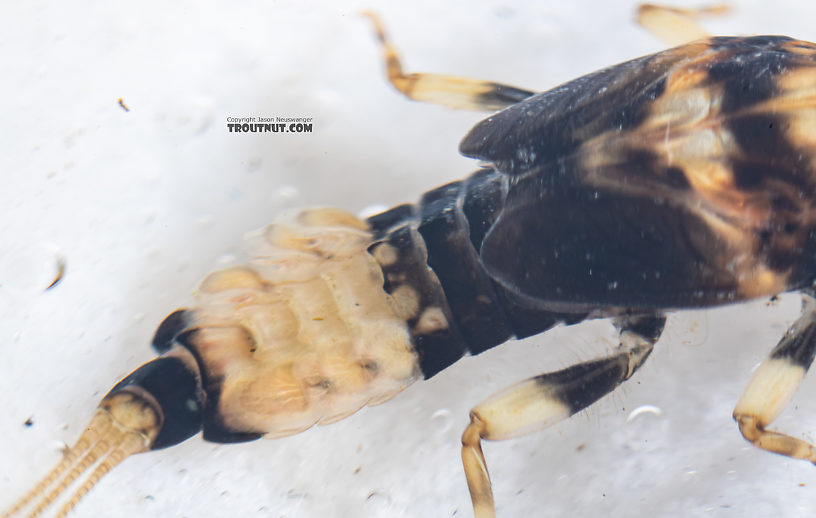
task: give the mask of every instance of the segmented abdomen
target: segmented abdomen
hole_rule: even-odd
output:
[[[205,439],[217,442],[249,441],[262,435],[279,436],[296,433],[318,423],[325,424],[344,418],[365,405],[377,404],[389,399],[417,379],[432,376],[468,353],[476,354],[516,336],[536,334],[563,320],[580,320],[582,315],[563,315],[524,308],[486,274],[479,257],[478,246],[503,205],[507,181],[494,171],[486,168],[461,181],[427,192],[418,205],[402,205],[364,221],[336,208],[302,211],[289,220],[270,225],[248,236],[249,261],[208,275],[199,288],[194,306],[169,315],[156,332],[153,345],[161,354],[178,344],[190,350],[198,362],[206,395],[203,429]]]
[[[154,347],[162,353],[177,343],[192,351],[202,372],[202,385],[207,395],[203,427],[205,439],[217,442],[232,442],[252,439],[261,435],[280,436],[296,433],[317,423],[326,424],[344,418],[367,404],[377,404],[389,399],[420,377],[415,353],[399,308],[382,288],[384,282],[381,268],[367,251],[373,238],[364,222],[345,212],[332,209],[303,211],[288,221],[276,223],[247,236],[250,259],[244,264],[211,273],[200,285],[194,307],[174,312],[161,324],[154,339]]]
[[[369,250],[381,265],[385,276],[384,288],[406,312],[407,321],[423,375],[428,378],[450,365],[467,353],[477,354],[502,343],[513,337],[522,338],[539,333],[561,322],[572,323],[582,320],[586,313],[559,313],[522,299],[514,292],[493,281],[484,268],[480,253],[482,241],[504,207],[508,186],[508,178],[491,168],[485,168],[460,181],[450,183],[427,192],[417,205],[402,205],[367,219],[374,233],[374,242]],[[508,257],[514,254],[514,250],[507,250]]]

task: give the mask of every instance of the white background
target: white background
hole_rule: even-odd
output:
[[[332,204],[352,210],[416,200],[423,191],[471,172],[476,164],[457,155],[458,140],[483,115],[412,103],[397,95],[384,80],[380,51],[359,10],[372,7],[382,15],[410,70],[474,76],[541,90],[598,68],[661,49],[663,45],[634,24],[632,2],[563,2],[336,2],[268,1],[218,7],[205,2],[145,2],[130,4],[4,2],[0,7],[0,343],[0,508],[6,507],[58,461],[62,442],[74,442],[108,387],[154,355],[147,344],[163,315],[186,303],[195,284],[251,230],[272,220],[282,209]],[[789,295],[776,305],[756,304],[678,315],[643,371],[623,390],[570,421],[533,436],[485,446],[500,517],[537,516],[805,517],[816,513],[816,467],[755,450],[742,439],[729,414],[750,373],[797,314],[798,298]],[[173,449],[132,457],[110,475],[74,510],[75,517],[427,517],[471,516],[470,504],[459,460],[459,439],[470,407],[513,381],[603,354],[616,344],[607,322],[596,322],[513,343],[460,362],[430,381],[418,383],[386,405],[365,410],[340,423],[279,440],[220,447],[195,438]],[[705,24],[715,33],[780,33],[815,40],[813,1],[737,1],[732,16]],[[226,116],[314,116],[313,134],[227,134]],[[812,440],[816,434],[815,380],[810,379],[777,425]],[[64,280],[47,292],[58,255],[68,261]],[[643,404],[659,408],[627,420]],[[116,104],[120,96],[131,109],[127,113]]]

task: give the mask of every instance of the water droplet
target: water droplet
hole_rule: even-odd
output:
[[[639,416],[645,414],[651,414],[659,416],[662,415],[662,410],[658,407],[654,405],[641,405],[633,410],[627,417],[626,423],[630,423]]]

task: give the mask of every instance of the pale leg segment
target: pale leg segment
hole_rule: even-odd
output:
[[[521,382],[494,395],[471,410],[471,420],[462,437],[462,459],[476,518],[495,518],[495,508],[491,484],[480,440],[503,440],[521,436],[540,430],[563,420],[587,407],[630,378],[650,354],[664,327],[666,317],[655,315],[621,317],[616,322],[620,337],[620,346],[615,353],[603,358],[577,364],[562,370],[537,376]]]
[[[792,398],[816,354],[816,301],[811,294],[804,294],[802,314],[786,333],[779,343],[757,369],[736,405],[733,415],[744,437],[758,447],[775,453],[816,463],[816,449],[809,442],[778,432],[766,430],[767,426],[777,418]]]
[[[374,25],[377,36],[382,46],[388,79],[397,90],[410,99],[454,108],[481,111],[496,111],[521,101],[535,94],[535,92],[497,83],[475,79],[444,75],[424,73],[407,73],[403,71],[399,55],[387,36],[381,21],[373,12],[364,12],[363,15],[369,18]]]
[[[638,9],[637,22],[656,37],[672,47],[700,39],[706,38],[710,36],[695,20],[708,16],[726,14],[730,9],[725,5],[717,5],[694,9],[676,8],[652,4],[641,4]]]

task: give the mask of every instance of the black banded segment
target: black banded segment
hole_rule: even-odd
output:
[[[629,333],[633,333],[638,339],[642,339],[655,344],[662,334],[666,323],[666,316],[647,314],[645,315],[629,315],[616,319],[616,327],[618,327],[620,334]]]
[[[773,352],[770,357],[776,359],[785,359],[794,364],[808,369],[816,356],[816,321],[811,321],[807,327],[794,334],[788,333]]]
[[[418,205],[403,205],[369,218],[368,222],[376,238],[368,251],[379,263],[385,276],[384,289],[392,295],[400,308],[414,304],[401,304],[400,300],[419,300],[418,308],[432,308],[458,329],[454,341],[438,333],[419,333],[421,313],[415,310],[405,317],[412,334],[412,339],[421,358],[420,366],[426,378],[435,374],[467,353],[477,354],[502,343],[513,336],[522,338],[537,334],[559,324],[574,324],[586,318],[587,312],[570,308],[563,312],[542,305],[499,284],[486,270],[484,260],[480,253],[484,237],[495,224],[504,207],[508,189],[508,178],[490,167],[475,172],[463,181],[452,183],[426,193]]]
[[[645,314],[641,315],[626,315],[615,320],[619,332],[620,346],[619,352],[606,357],[577,364],[559,371],[538,376],[533,378],[552,399],[557,400],[568,406],[571,414],[581,411],[612,391],[619,385],[631,377],[636,370],[645,362],[662,333],[666,322],[666,317],[658,314]]]
[[[176,337],[185,331],[192,324],[192,315],[189,310],[183,309],[177,309],[165,317],[153,335],[153,350],[160,354],[164,354],[172,348]]]
[[[475,104],[487,107],[494,107],[497,109],[520,102],[536,94],[536,92],[498,83],[488,83],[484,84],[490,89],[476,95]]]
[[[428,264],[434,272],[442,286],[455,321],[466,342],[469,352],[477,354],[504,342],[513,335],[498,303],[490,279],[486,274],[469,239],[467,223],[458,207],[458,203],[462,190],[462,182],[455,182],[425,193],[420,203],[421,222],[418,230],[425,242],[428,255]]]
[[[816,303],[811,295],[805,295],[803,305],[802,315],[787,332],[769,356],[770,359],[779,360],[784,360],[808,370],[816,356],[816,311]]]
[[[216,443],[228,444],[253,441],[262,438],[265,433],[258,433],[238,431],[234,431],[226,425],[220,415],[217,403],[210,404],[208,398],[208,404],[204,407],[203,424],[203,431],[202,436],[205,441]],[[216,399],[220,396],[220,390],[207,395]]]
[[[174,357],[161,357],[143,365],[114,386],[106,397],[137,387],[147,392],[160,405],[162,420],[160,430],[150,449],[160,449],[175,445],[193,436],[201,430],[205,396],[199,382],[198,373],[193,370],[181,359]]]
[[[571,415],[586,408],[616,388],[625,378],[628,368],[628,362],[625,355],[618,354],[610,357],[578,364],[559,371],[538,376],[534,378],[548,397],[561,402],[567,406]]]
[[[384,289],[390,294],[394,294],[401,290],[412,290],[418,300],[418,307],[414,315],[406,319],[419,359],[420,368],[425,378],[429,378],[461,358],[467,351],[466,345],[455,324],[439,280],[428,267],[425,246],[420,235],[407,224],[390,230],[384,238],[369,247],[369,252],[374,258],[388,256],[390,260],[386,263],[380,263],[385,278]],[[384,254],[376,249],[380,247],[388,247],[390,253]]]
[[[413,204],[402,204],[370,217],[366,221],[370,227],[376,241],[386,235],[389,230],[393,227],[399,226],[408,221],[413,221],[416,217],[415,208]]]
[[[158,327],[154,335],[152,342],[153,349],[160,354],[162,354],[170,350],[174,344],[175,338],[188,328],[191,324],[192,316],[188,310],[180,309],[173,312],[166,317]]]
[[[220,402],[222,378],[220,375],[213,375],[197,346],[196,335],[201,331],[197,329],[191,329],[176,337],[176,342],[190,352],[198,363],[201,374],[201,384],[206,394],[206,402],[203,409],[202,422],[203,439],[209,442],[220,443],[236,443],[256,440],[262,437],[264,433],[249,432],[242,430],[233,430],[225,424],[220,414]]]
[[[560,422],[590,405],[611,391],[634,374],[650,355],[657,337],[639,335],[636,330],[645,327],[650,334],[662,328],[666,318],[659,316],[647,316],[623,317],[618,323],[621,341],[618,351],[604,358],[575,365],[562,370],[537,376],[518,383],[491,396],[470,411],[471,421],[462,436],[462,460],[476,516],[483,517],[495,517],[495,508],[491,483],[481,444],[482,440],[506,440],[533,433]]]

